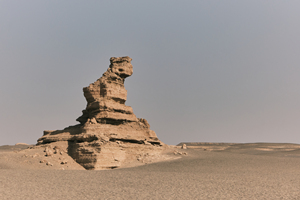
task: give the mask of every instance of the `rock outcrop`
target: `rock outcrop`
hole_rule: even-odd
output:
[[[124,86],[125,79],[133,74],[133,68],[131,64],[131,58],[127,57],[112,57],[110,60],[110,66],[103,76],[93,83],[83,89],[84,95],[87,101],[86,109],[82,111],[82,115],[77,120],[80,124],[68,127],[63,130],[49,131],[44,131],[44,135],[38,139],[38,145],[65,141],[68,145],[68,154],[77,162],[87,169],[107,169],[116,168],[137,160],[143,162],[140,158],[146,155],[158,155],[165,146],[157,137],[154,131],[150,130],[150,126],[147,120],[136,117],[131,107],[125,105],[127,97],[127,91]]]

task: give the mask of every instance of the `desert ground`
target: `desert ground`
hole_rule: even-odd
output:
[[[250,143],[243,144],[235,143],[185,143],[188,149],[180,149],[182,143],[177,146],[171,146],[166,150],[165,155],[173,158],[162,162],[154,162],[134,167],[127,167],[108,170],[86,170],[69,157],[65,152],[46,158],[41,148],[34,149],[32,145],[20,144],[12,146],[5,145],[0,147],[0,199],[93,199],[273,199],[300,199],[300,144]]]

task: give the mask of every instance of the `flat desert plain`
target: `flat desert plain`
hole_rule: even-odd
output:
[[[60,155],[59,160],[48,160],[48,166],[45,161],[39,162],[44,159],[39,150],[27,152],[28,145],[0,146],[0,199],[92,199],[240,199],[268,199],[272,200],[279,199],[300,199],[300,145],[296,144],[252,143],[245,144],[231,143],[185,143],[188,149],[181,149],[175,146],[171,146],[166,153],[176,159],[171,159],[161,162],[151,163],[136,167],[97,171],[93,170],[85,170],[65,154]]]

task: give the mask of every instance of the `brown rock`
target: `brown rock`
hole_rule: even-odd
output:
[[[51,148],[46,147],[44,151],[45,153],[46,151],[46,155],[44,156],[52,156],[53,154],[53,152]]]
[[[150,130],[150,126],[147,120],[136,117],[131,107],[125,105],[127,98],[127,91],[124,86],[125,79],[133,74],[133,68],[131,64],[132,58],[127,57],[112,57],[110,60],[110,66],[101,78],[83,89],[84,95],[87,101],[87,105],[81,116],[76,119],[80,124],[68,127],[63,130],[49,131],[44,131],[44,135],[38,140],[38,145],[60,141],[68,141],[68,154],[77,162],[87,169],[109,169],[119,167],[125,162],[130,162],[131,159],[136,160],[136,154],[151,152],[155,151],[159,152],[164,145],[157,137],[154,131]],[[48,149],[45,154],[51,156],[53,152]],[[54,147],[54,154],[60,151]]]
[[[181,148],[183,149],[187,149],[187,148],[186,144],[183,144]]]
[[[14,145],[29,145],[26,143],[17,143]]]
[[[38,155],[39,154],[35,154],[30,157],[34,158],[38,156]]]
[[[172,153],[175,155],[183,155],[181,154],[188,155],[182,152],[180,152],[176,150]]]
[[[61,154],[62,156],[61,150],[59,146],[55,146],[54,149],[54,154]]]

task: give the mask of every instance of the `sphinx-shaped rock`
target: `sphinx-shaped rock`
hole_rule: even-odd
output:
[[[123,163],[128,163],[143,155],[153,152],[159,152],[164,145],[157,137],[154,131],[150,130],[150,126],[146,120],[135,116],[131,107],[124,105],[127,98],[127,91],[124,86],[125,78],[131,76],[133,72],[133,68],[131,64],[131,58],[127,57],[112,57],[110,60],[110,65],[107,71],[96,81],[83,89],[84,95],[87,101],[86,109],[82,111],[82,115],[77,120],[80,124],[68,127],[63,130],[49,131],[44,131],[44,136],[38,139],[38,145],[64,141],[68,143],[68,153],[77,162],[87,169],[103,169],[120,167]]]

